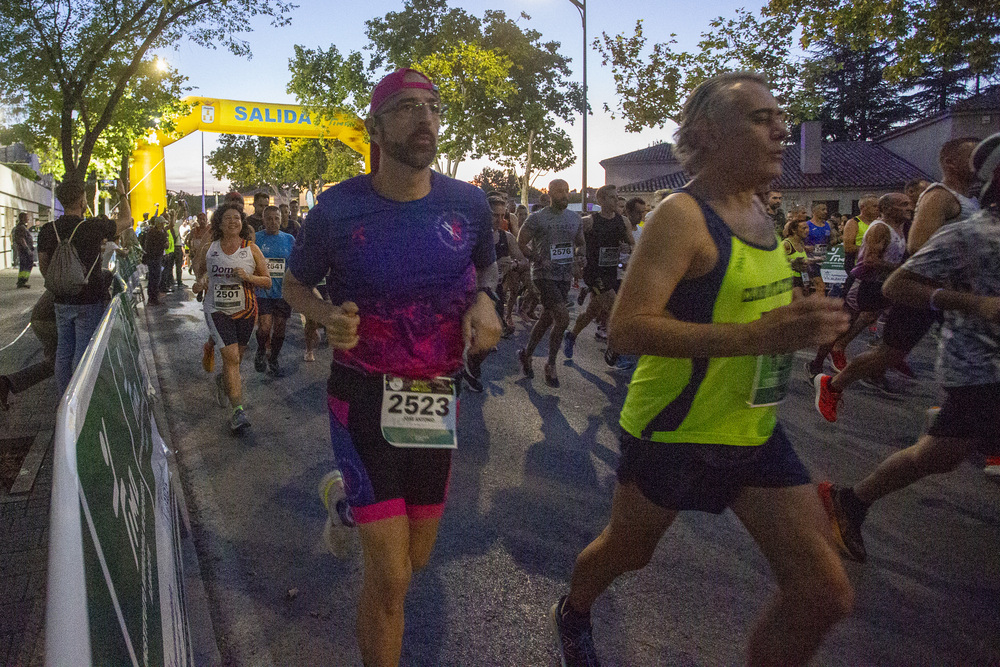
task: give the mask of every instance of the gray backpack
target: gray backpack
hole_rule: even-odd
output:
[[[62,298],[78,296],[87,284],[90,276],[100,257],[100,252],[88,272],[84,273],[84,268],[76,248],[72,243],[73,237],[78,229],[86,220],[82,220],[75,228],[68,239],[62,240],[59,236],[56,222],[52,223],[57,239],[57,246],[53,253],[45,276],[44,285],[54,296]]]

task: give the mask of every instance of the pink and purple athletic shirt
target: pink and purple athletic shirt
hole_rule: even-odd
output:
[[[360,321],[358,329],[359,343],[352,350],[334,352],[334,362],[371,374],[385,373],[420,380],[454,373],[461,367],[464,348],[461,319],[477,297],[476,272],[495,263],[491,212],[484,192],[473,185],[432,172],[431,192],[424,198],[404,203],[385,198],[374,191],[370,174],[346,180],[322,193],[310,211],[288,261],[288,269],[303,285],[314,286],[326,277],[329,294],[334,304],[351,301],[358,305]]]

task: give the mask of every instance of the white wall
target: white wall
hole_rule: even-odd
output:
[[[0,165],[0,269],[10,268],[13,264],[10,235],[20,212],[29,212],[31,219],[29,225],[50,220],[53,201],[52,192],[41,185],[15,172],[6,166]],[[45,220],[39,220],[39,210],[46,210]]]

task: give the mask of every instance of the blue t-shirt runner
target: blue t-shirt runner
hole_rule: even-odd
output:
[[[272,280],[272,286],[269,290],[256,289],[258,299],[280,299],[282,295],[282,279],[285,271],[286,263],[291,253],[295,243],[295,237],[288,233],[279,231],[275,234],[268,234],[266,230],[261,230],[255,234],[255,243],[260,249],[267,263],[269,274]]]

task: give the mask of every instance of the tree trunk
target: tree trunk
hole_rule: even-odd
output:
[[[528,138],[526,161],[521,190],[521,203],[527,206],[531,180],[530,176],[532,168],[532,161],[533,139],[535,131],[529,130]]]

